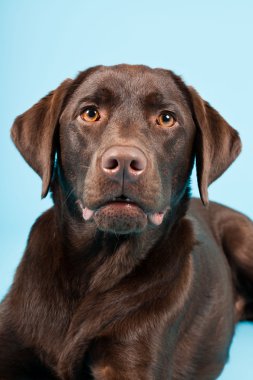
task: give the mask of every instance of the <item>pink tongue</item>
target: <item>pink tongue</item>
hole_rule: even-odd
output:
[[[83,209],[83,218],[87,221],[93,216],[94,212],[94,211],[86,207]]]
[[[158,213],[150,214],[148,215],[149,219],[152,223],[156,225],[160,225],[162,223],[164,216],[164,212],[160,212]]]

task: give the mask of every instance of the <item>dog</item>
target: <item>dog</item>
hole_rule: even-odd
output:
[[[186,85],[179,76],[165,69],[152,69],[146,66],[122,64],[110,67],[98,66],[83,71],[74,80],[68,79],[13,122],[11,138],[26,161],[42,179],[42,198],[51,192],[54,205],[37,219],[30,232],[26,249],[9,292],[1,304],[0,315],[0,380],[89,380],[213,380],[219,376],[227,360],[236,321],[253,319],[253,223],[245,216],[224,206],[208,201],[208,185],[217,179],[237,157],[241,149],[241,142],[238,134],[213,107],[203,100],[194,88]],[[190,198],[190,176],[195,159],[201,200]]]

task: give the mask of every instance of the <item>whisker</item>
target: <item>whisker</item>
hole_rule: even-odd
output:
[[[67,204],[66,203],[70,196],[74,193],[74,189],[71,189],[67,195],[64,201],[63,200],[63,204]]]

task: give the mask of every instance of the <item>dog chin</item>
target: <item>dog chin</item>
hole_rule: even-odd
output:
[[[124,204],[119,202],[117,203],[109,204],[99,209],[94,213],[93,218],[96,224],[98,229],[106,232],[110,232],[120,234],[138,233],[143,231],[146,227],[148,223],[148,219],[147,216],[141,208],[136,205],[132,204]]]
[[[87,222],[95,222],[99,230],[120,234],[138,233],[143,231],[146,227],[148,223],[153,226],[159,226],[163,222],[165,215],[170,209],[168,206],[161,211],[151,213],[147,213],[136,203],[125,201],[113,201],[105,204],[96,210],[88,207],[84,207],[81,201],[79,199],[77,202],[80,207],[84,221]]]

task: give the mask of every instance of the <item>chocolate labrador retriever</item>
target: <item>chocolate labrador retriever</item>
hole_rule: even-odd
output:
[[[239,154],[241,145],[237,132],[191,87],[170,71],[142,66],[119,65],[111,67],[98,66],[81,72],[75,80],[67,79],[56,89],[15,120],[11,133],[14,142],[26,161],[42,178],[42,198],[51,190],[54,206],[37,219],[31,230],[25,253],[16,273],[14,282],[0,308],[0,380],[75,380],[79,379],[114,380],[214,380],[220,374],[226,362],[235,324],[238,320],[253,319],[253,224],[248,218],[226,207],[208,201],[207,186],[220,176]],[[190,199],[190,177],[195,157],[201,201]]]

